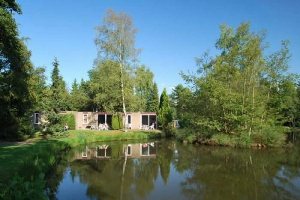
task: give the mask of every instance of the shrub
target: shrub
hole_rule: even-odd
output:
[[[0,199],[7,200],[11,200],[18,199],[22,200],[23,199],[38,200],[42,200],[47,199],[43,192],[45,185],[46,182],[44,180],[44,174],[40,174],[38,178],[36,179],[31,178],[31,181],[27,181],[23,178],[25,177],[20,177],[19,175],[15,175],[15,176],[8,184],[4,185],[5,184],[0,184]]]
[[[60,120],[60,126],[63,128],[66,123],[68,124],[69,128],[69,130],[75,130],[76,125],[75,118],[74,114],[63,114]]]
[[[175,129],[172,122],[169,123],[165,126],[163,126],[163,130],[161,130],[165,133],[166,137],[168,137],[175,136],[177,132],[177,131],[176,127]]]
[[[189,126],[190,126],[190,121],[187,119],[182,119],[184,120],[179,120],[179,124],[180,128],[185,128]]]
[[[224,146],[233,146],[230,136],[226,134],[216,134],[212,136],[212,139],[215,139],[218,143],[219,145]]]
[[[116,130],[124,128],[123,127],[123,119],[121,115],[113,115],[112,118],[112,129]]]
[[[261,131],[254,133],[252,137],[253,137],[254,142],[257,143],[271,147],[276,147],[284,145],[284,144],[286,140],[286,136],[285,131],[286,131],[284,127],[279,127],[276,126],[272,127],[264,127]]]

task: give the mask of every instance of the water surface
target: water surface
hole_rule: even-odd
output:
[[[57,170],[49,180],[48,196],[52,199],[93,199],[97,200],[114,199],[172,199],[229,200],[265,200],[300,199],[300,148],[256,149],[236,149],[224,147],[213,147],[190,145],[186,145],[170,140],[160,140],[158,141],[149,141],[125,143],[98,143],[80,147],[70,151],[66,159],[58,166]]]

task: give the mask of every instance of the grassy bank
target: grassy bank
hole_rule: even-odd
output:
[[[42,188],[37,188],[37,185],[45,184],[44,177],[40,177],[41,174],[47,174],[56,165],[58,160],[67,152],[69,148],[88,143],[102,141],[119,141],[123,140],[146,139],[162,137],[161,131],[130,131],[126,133],[119,131],[95,131],[87,130],[83,131],[79,130],[74,130],[67,133],[56,134],[53,136],[38,136],[36,139],[29,143],[14,144],[6,143],[0,143],[0,199],[11,199],[6,197],[9,195],[16,195],[17,187],[15,183],[19,186],[19,193],[23,193],[22,195],[26,198],[26,188],[33,190]],[[41,198],[37,193],[36,198],[37,199]],[[31,195],[31,199],[35,198]],[[19,174],[16,177],[15,174]]]

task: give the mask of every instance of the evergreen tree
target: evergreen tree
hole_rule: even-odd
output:
[[[80,84],[78,84],[76,79],[75,79],[72,85],[70,101],[71,103],[71,110],[78,111],[83,111],[88,109],[89,107],[89,99],[87,93],[87,89],[86,84],[84,80],[83,81],[82,79]],[[92,109],[91,107],[90,111]]]
[[[51,75],[51,79],[52,83],[50,87],[50,100],[47,112],[46,113],[46,117],[50,124],[50,126],[59,126],[61,118],[60,113],[63,110],[69,110],[70,106],[69,101],[70,101],[70,97],[68,92],[66,88],[66,85],[59,73],[59,63],[57,59],[55,58],[53,63],[53,67],[54,67]],[[55,127],[56,131],[60,128],[59,127]]]
[[[172,120],[172,112],[171,110],[169,96],[167,95],[167,91],[165,87],[160,97],[159,113],[158,118],[159,123],[161,124],[163,128],[167,126]]]
[[[154,82],[150,95],[149,100],[147,106],[147,111],[152,112],[158,113],[159,107],[159,101],[158,88],[156,83]]]
[[[149,111],[149,104],[152,99],[153,83],[153,79],[154,75],[150,70],[150,69],[144,66],[140,66],[142,67],[138,67],[135,71],[135,91],[137,99],[136,102],[137,102],[138,110],[142,112],[145,111]]]

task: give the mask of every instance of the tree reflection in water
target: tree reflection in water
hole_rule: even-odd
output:
[[[51,191],[49,197],[54,199],[64,192],[61,179],[67,176],[72,176],[73,183],[77,177],[79,183],[87,187],[85,195],[87,199],[151,199],[168,195],[174,199],[225,199],[250,199],[300,199],[300,163],[299,159],[300,152],[299,148],[258,150],[259,149],[237,149],[187,145],[168,140],[157,142],[150,142],[131,144],[126,143],[94,144],[78,149],[74,149],[69,154],[68,164],[58,167],[57,175],[49,180]],[[77,191],[73,191],[75,196]],[[65,173],[67,168],[69,172]]]

